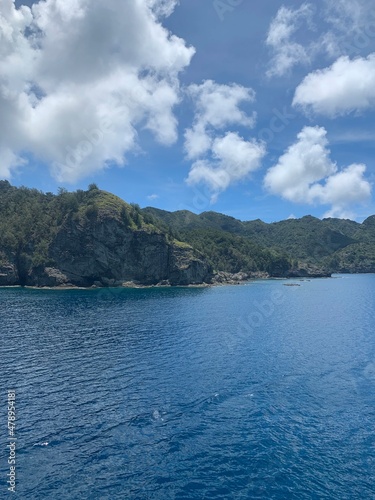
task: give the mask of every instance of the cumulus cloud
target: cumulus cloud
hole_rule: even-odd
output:
[[[266,153],[264,145],[254,140],[246,141],[236,133],[232,132],[228,132],[225,136],[214,139],[212,145],[212,156],[209,160],[205,159],[198,160],[194,162],[188,176],[187,181],[189,185],[204,183],[208,186],[212,193],[211,202],[215,202],[220,192],[224,191],[232,184],[247,178],[254,171],[260,167],[261,160]]]
[[[305,127],[297,136],[298,140],[280,157],[277,164],[269,169],[265,177],[265,185],[273,194],[280,194],[286,199],[290,201],[299,202],[309,201],[310,193],[310,186],[316,182],[336,172],[337,167],[330,159],[330,152],[327,147],[328,143],[326,136],[326,129],[317,127]]]
[[[286,73],[297,64],[309,62],[310,58],[307,50],[303,45],[293,40],[293,36],[303,22],[310,22],[313,12],[311,4],[305,3],[297,9],[293,9],[282,6],[271,23],[267,36],[266,43],[273,53],[269,69],[266,74],[269,76],[280,76]]]
[[[222,85],[216,83],[211,80],[208,80],[199,85],[195,84],[189,86],[187,90],[188,95],[194,104],[195,110],[195,116],[192,128],[186,130],[185,135],[185,149],[188,159],[196,159],[208,152],[211,148],[213,140],[213,130],[221,130],[230,125],[240,125],[250,127],[254,126],[256,117],[255,112],[250,116],[240,109],[240,105],[246,102],[253,102],[255,99],[255,92],[251,89],[236,84]]]
[[[91,2],[84,0],[48,0],[34,4],[31,9],[27,7],[16,8],[13,0],[0,0],[1,9],[0,24],[0,111],[2,118],[0,126],[0,151],[7,150],[7,154],[2,154],[0,168],[3,175],[9,177],[13,169],[22,162],[22,153],[27,152],[50,164],[54,176],[60,181],[73,182],[112,163],[123,164],[127,153],[138,150],[138,130],[149,129],[160,144],[169,145],[177,140],[177,123],[173,109],[181,100],[179,73],[190,64],[195,49],[186,46],[185,41],[170,33],[161,25],[160,16],[169,16],[178,1],[173,0],[139,0],[132,2],[118,2],[114,0],[98,0]]]
[[[299,203],[332,205],[327,216],[345,217],[349,214],[348,210],[351,206],[368,201],[371,195],[372,186],[364,177],[366,165],[353,164],[340,170],[338,166],[330,159],[330,153],[325,129],[320,127],[306,127],[298,134],[296,143],[290,146],[283,155],[279,158],[278,163],[269,169],[264,180],[265,187],[272,193],[290,201]]]
[[[205,126],[211,126],[215,128],[223,128],[229,125],[238,124],[252,127],[255,122],[255,115],[249,117],[244,111],[240,109],[240,105],[245,102],[254,102],[255,98],[255,93],[251,88],[247,88],[237,84],[222,85],[210,80],[208,80],[199,85],[195,84],[189,86],[188,91],[195,105],[196,113],[195,121],[201,123]]]
[[[345,56],[341,57],[331,66],[322,70],[318,70],[307,75],[300,85],[297,87],[293,101],[293,105],[302,107],[303,110],[310,111],[330,117],[334,117],[348,114],[354,111],[362,111],[375,106],[375,53],[365,58],[359,58],[352,60]]]
[[[265,148],[263,144],[254,140],[246,140],[236,132],[225,130],[230,126],[242,126],[251,128],[255,125],[256,113],[249,115],[240,108],[241,104],[255,101],[255,94],[253,90],[236,84],[226,85],[221,85],[209,80],[199,85],[191,85],[187,91],[195,105],[195,114],[193,126],[185,131],[185,150],[187,158],[194,161],[186,181],[190,185],[202,183],[206,184],[212,192],[211,202],[215,202],[220,192],[224,191],[232,184],[247,178],[251,172],[259,168],[261,159],[265,154]]]
[[[348,210],[348,207],[368,200],[371,195],[371,185],[364,177],[366,170],[366,165],[360,164],[352,164],[341,171],[327,178],[324,185],[317,184],[311,187],[311,198],[318,201],[323,204],[331,204],[332,208],[324,215],[327,217],[332,217],[351,218],[352,212]]]

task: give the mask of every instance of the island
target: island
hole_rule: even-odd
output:
[[[267,224],[261,220],[243,221],[215,212],[205,212],[198,215],[186,210],[170,212],[150,207],[142,209],[135,203],[130,204],[92,184],[86,189],[73,192],[60,188],[57,195],[23,187],[14,187],[7,181],[0,181],[0,286],[65,287],[192,286],[237,283],[256,278],[298,278],[328,277],[333,273],[375,273],[375,216],[370,216],[361,224],[350,220],[334,219],[319,219],[311,216]]]

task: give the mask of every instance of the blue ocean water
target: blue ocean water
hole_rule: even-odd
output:
[[[47,291],[22,289],[0,289],[1,338],[0,343],[0,447],[0,498],[7,498],[7,389],[16,389],[16,494],[8,498],[37,499],[291,499],[375,499],[375,333],[374,329],[375,275],[341,275],[332,279],[256,281],[245,285],[204,288]]]

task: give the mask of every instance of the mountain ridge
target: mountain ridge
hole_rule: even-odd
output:
[[[315,265],[330,273],[339,272],[375,272],[375,247],[371,245],[375,242],[375,215],[371,215],[361,223],[346,219],[327,218],[321,219],[308,215],[299,218],[267,223],[259,219],[251,221],[241,221],[230,216],[211,211],[202,213],[198,215],[187,211],[167,212],[147,206],[144,211],[164,221],[168,221],[168,225],[174,229],[184,241],[190,241],[193,231],[205,229],[218,230],[249,239],[256,245],[277,251],[292,260],[300,261],[304,265]],[[181,224],[181,213],[187,223]],[[351,253],[342,251],[350,246]]]

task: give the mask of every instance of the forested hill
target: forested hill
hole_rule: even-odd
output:
[[[189,245],[175,240],[172,235],[153,225],[150,217],[142,213],[138,205],[128,204],[112,194],[98,189],[96,185],[90,185],[87,191],[80,190],[70,193],[61,188],[58,195],[50,193],[45,194],[33,189],[12,187],[7,181],[0,181],[0,285],[61,286],[117,286],[137,284],[148,285],[160,283],[175,285],[198,284],[212,280],[212,269],[203,256]]]
[[[243,222],[232,217],[211,211],[197,215],[188,211],[168,212],[150,207],[146,207],[142,212],[152,216],[160,221],[175,232],[176,237],[183,241],[194,243],[197,248],[203,249],[212,237],[215,240],[206,249],[214,261],[221,254],[223,260],[230,254],[235,254],[239,243],[249,242],[258,248],[266,249],[275,255],[281,255],[291,262],[293,268],[304,267],[312,268],[316,267],[327,272],[359,273],[366,272],[375,272],[375,216],[368,217],[362,224],[349,220],[330,218],[322,220],[308,215],[300,219],[291,219],[268,224],[260,220]],[[237,259],[233,258],[233,266]]]
[[[233,279],[260,276],[286,277],[291,276],[321,276],[336,272],[375,272],[375,215],[360,224],[348,220],[330,219],[320,220],[310,216],[299,219],[267,224],[259,220],[244,222],[211,211],[198,215],[185,211],[171,213],[153,208],[141,209],[137,204],[129,204],[110,193],[100,190],[94,183],[86,190],[71,192],[61,189],[57,195],[32,189],[12,187],[7,181],[0,181],[0,285],[67,286],[119,286],[136,284],[145,285],[183,285],[207,283],[232,279],[230,274],[243,274]]]

